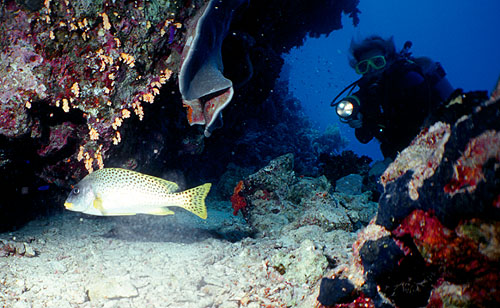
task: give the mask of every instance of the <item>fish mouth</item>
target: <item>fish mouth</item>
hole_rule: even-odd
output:
[[[73,207],[73,203],[67,202],[65,202],[64,205],[65,208],[68,209],[72,209]]]

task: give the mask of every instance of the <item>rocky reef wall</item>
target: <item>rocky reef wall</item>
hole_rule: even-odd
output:
[[[411,307],[443,307],[454,306],[492,307],[500,303],[499,272],[500,205],[500,134],[500,101],[496,90],[491,98],[476,105],[462,105],[469,94],[461,95],[459,105],[446,110],[449,116],[455,108],[470,107],[471,112],[455,118],[449,117],[450,121],[439,121],[423,130],[383,173],[380,179],[385,188],[380,199],[376,218],[358,234],[358,240],[354,243],[351,261],[348,266],[338,268],[322,281],[318,299],[320,306],[333,307]]]

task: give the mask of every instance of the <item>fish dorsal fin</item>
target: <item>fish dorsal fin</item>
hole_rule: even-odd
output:
[[[169,193],[173,193],[179,191],[180,188],[177,183],[165,180],[165,179],[149,176],[149,177],[153,179],[159,183],[166,188],[168,194]]]

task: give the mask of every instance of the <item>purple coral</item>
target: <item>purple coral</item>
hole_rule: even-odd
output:
[[[35,68],[41,65],[43,61],[42,57],[33,51],[32,47],[19,40],[17,45],[7,46],[5,50],[0,55],[0,71],[4,72],[0,76],[0,110],[1,114],[0,121],[0,134],[10,137],[14,137],[28,133],[30,129],[30,120],[26,111],[31,107],[31,102],[34,100],[44,99],[47,95],[47,90],[41,79],[37,74]]]

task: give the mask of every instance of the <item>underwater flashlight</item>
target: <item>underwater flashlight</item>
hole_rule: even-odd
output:
[[[351,116],[353,111],[354,107],[352,103],[348,101],[341,101],[337,106],[336,111],[339,117],[346,118]]]
[[[347,96],[338,103],[336,107],[336,112],[339,117],[346,120],[353,116],[358,110],[360,104],[359,99],[355,96]]]

